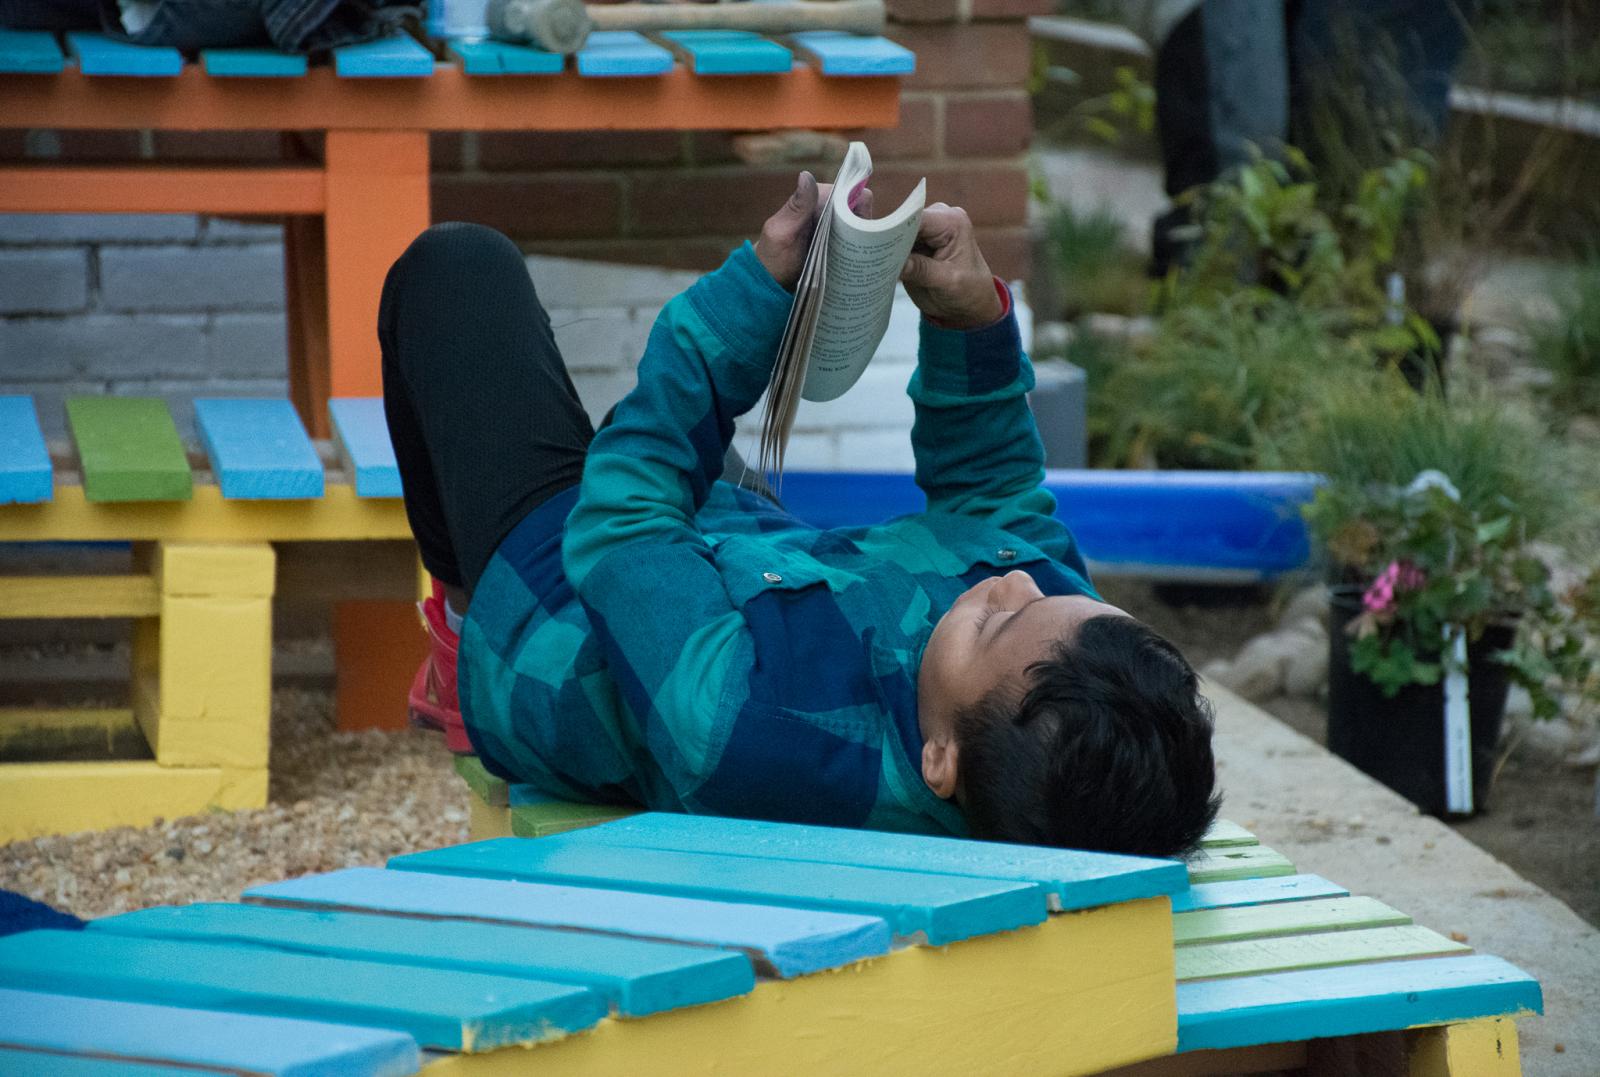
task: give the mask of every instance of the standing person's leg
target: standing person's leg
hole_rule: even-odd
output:
[[[401,475],[408,515],[427,570],[446,585],[471,591],[503,537],[532,510],[553,495],[579,482],[592,428],[569,377],[520,252],[507,238],[489,229],[470,224],[442,224],[425,231],[396,262],[385,283],[379,317],[386,413]]]

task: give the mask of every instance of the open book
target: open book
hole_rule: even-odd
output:
[[[768,387],[760,434],[758,467],[765,473],[781,477],[785,450],[800,400],[827,401],[843,395],[860,377],[886,332],[899,273],[915,242],[925,201],[925,180],[920,182],[898,209],[873,221],[857,216],[850,207],[871,176],[871,160],[864,143],[851,142],[827,202],[821,209]]]

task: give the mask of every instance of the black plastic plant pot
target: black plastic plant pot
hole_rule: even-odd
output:
[[[1334,587],[1330,605],[1330,651],[1327,741],[1330,750],[1434,816],[1461,817],[1447,810],[1443,685],[1409,685],[1390,698],[1368,677],[1351,669],[1347,625],[1361,610],[1361,588]],[[1514,628],[1496,624],[1468,649],[1468,695],[1471,729],[1473,800],[1475,812],[1486,809],[1509,685],[1507,669],[1492,657],[1512,644]]]

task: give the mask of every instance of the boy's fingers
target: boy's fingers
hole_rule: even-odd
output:
[[[903,283],[913,287],[930,288],[935,284],[939,267],[935,259],[921,253],[911,253],[902,269],[900,278]]]

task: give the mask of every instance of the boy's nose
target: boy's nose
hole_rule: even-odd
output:
[[[996,585],[1006,603],[1020,602],[1039,597],[1042,593],[1032,577],[1026,572],[1019,569],[1005,574]]]

